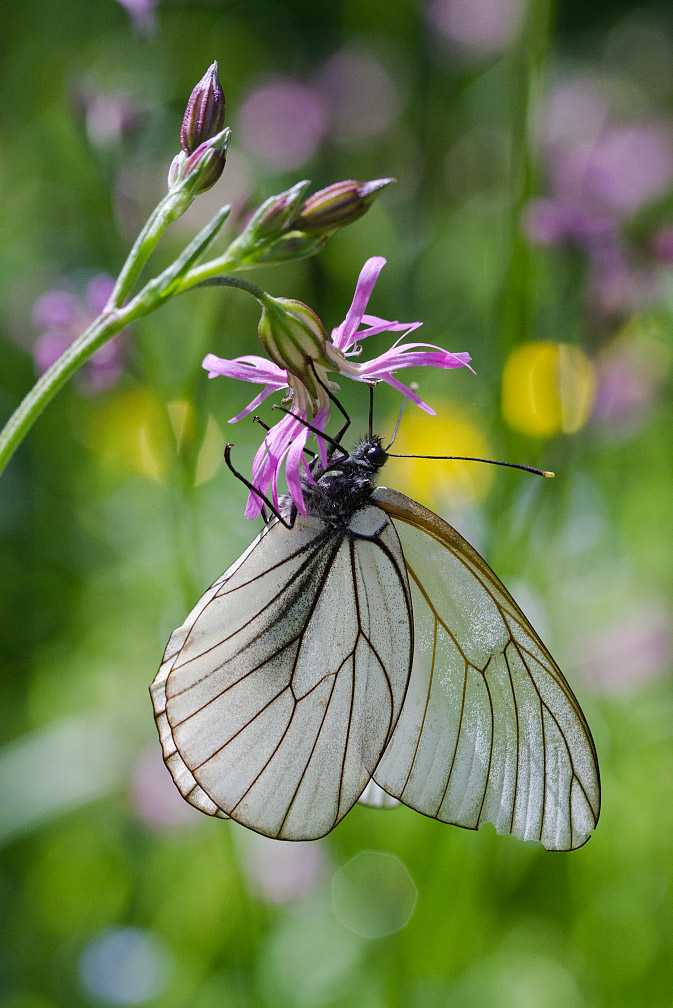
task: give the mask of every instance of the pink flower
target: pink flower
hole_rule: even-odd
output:
[[[397,380],[392,373],[401,368],[415,366],[428,366],[446,369],[468,366],[471,358],[467,352],[455,354],[434,345],[425,343],[401,343],[403,339],[421,326],[421,322],[411,323],[391,322],[366,314],[365,310],[379,274],[386,261],[383,257],[373,257],[366,262],[360,274],[351,306],[344,322],[331,333],[332,344],[327,346],[327,355],[339,373],[352,379],[369,383],[383,381],[400,392],[429,414],[434,415],[435,411],[418,397],[414,391]],[[362,349],[358,341],[384,331],[404,331],[402,335],[388,351],[368,362],[354,364],[348,359],[360,355]],[[368,328],[359,329],[364,322]]]
[[[360,274],[351,306],[343,322],[333,330],[323,349],[325,363],[313,361],[305,382],[297,373],[296,363],[291,371],[258,356],[247,355],[229,361],[208,353],[203,362],[209,377],[224,376],[263,385],[262,390],[247,407],[229,421],[233,423],[250,414],[272,393],[282,389],[290,389],[285,401],[291,403],[292,416],[286,416],[267,433],[254,459],[251,482],[261,496],[269,493],[276,509],[278,505],[278,477],[284,462],[286,485],[299,513],[306,514],[300,479],[302,471],[312,479],[304,451],[310,432],[306,422],[323,432],[329,419],[331,403],[325,387],[328,383],[326,371],[332,370],[345,377],[369,384],[384,381],[433,416],[434,410],[394,376],[394,372],[405,367],[426,366],[448,369],[471,365],[469,353],[452,353],[431,344],[402,341],[422,323],[401,323],[366,314],[366,309],[378,276],[386,261],[383,257],[373,257],[366,262]],[[388,331],[403,333],[390,349],[377,357],[365,362],[353,361],[363,353],[360,342],[369,336]],[[245,511],[246,518],[254,519],[263,509],[262,497],[251,491]],[[324,439],[317,435],[321,465],[327,465],[327,449]]]

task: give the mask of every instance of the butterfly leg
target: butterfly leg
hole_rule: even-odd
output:
[[[248,488],[252,492],[263,501],[265,505],[269,510],[287,529],[291,530],[294,526],[296,520],[297,512],[293,504],[288,522],[280,513],[272,501],[258,489],[244,476],[234,467],[230,456],[233,445],[230,443],[225,446],[224,458],[226,463],[232,474]]]

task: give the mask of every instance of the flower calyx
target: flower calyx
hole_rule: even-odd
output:
[[[306,387],[313,398],[318,398],[320,391],[316,376],[316,366],[322,368],[329,366],[327,351],[328,335],[320,319],[309,307],[298,300],[272,297],[266,294],[262,302],[263,310],[258,329],[258,334],[263,347],[271,361],[288,373],[298,378]]]

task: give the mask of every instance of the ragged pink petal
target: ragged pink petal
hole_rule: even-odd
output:
[[[339,349],[343,351],[354,342],[353,337],[361,322],[366,308],[379,274],[386,262],[384,257],[371,257],[364,265],[359,275],[353,300],[343,323],[332,332],[332,342]]]
[[[272,386],[277,389],[287,387],[287,376],[286,372],[269,360],[255,355],[246,355],[233,359],[224,359],[208,353],[202,363],[202,367],[209,372],[208,378],[220,376],[230,377],[239,380]]]

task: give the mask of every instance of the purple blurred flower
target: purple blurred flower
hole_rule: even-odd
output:
[[[55,289],[45,292],[34,304],[32,315],[35,326],[42,331],[33,346],[32,353],[36,369],[40,373],[44,373],[99,315],[105,306],[114,286],[114,279],[104,275],[98,275],[89,282],[83,299],[77,299],[70,291]],[[124,365],[124,333],[120,333],[94,353],[82,370],[81,390],[89,393],[113,386],[120,379]]]
[[[74,82],[69,90],[72,106],[83,121],[87,136],[92,145],[99,148],[108,148],[118,144],[139,128],[143,118],[143,111],[131,94],[126,92],[104,93],[93,80],[82,79]]]
[[[531,240],[542,243],[551,243],[572,241],[584,247],[618,233],[621,223],[644,205],[663,195],[673,183],[673,147],[667,132],[660,127],[638,125],[605,129],[592,143],[581,142],[574,146],[566,135],[563,146],[554,145],[546,152],[553,193],[551,198],[535,199],[528,205],[524,217],[524,227]]]
[[[428,19],[435,28],[453,42],[461,46],[486,54],[496,54],[504,51],[515,38],[522,24],[528,4],[528,0],[435,0],[430,5],[428,11]]]
[[[176,788],[156,746],[152,745],[142,750],[133,769],[131,784],[131,794],[136,815],[150,827],[159,829],[194,825],[202,820],[202,816],[194,807],[184,800]]]
[[[651,244],[651,251],[657,261],[664,263],[673,263],[673,228],[669,227],[660,230],[652,237]]]
[[[240,133],[243,142],[247,149],[274,169],[283,171],[300,168],[313,156],[326,129],[325,116],[322,100],[317,91],[302,83],[289,77],[276,76],[270,78],[244,101],[239,113]]]
[[[159,0],[118,0],[119,3],[127,9],[133,25],[138,34],[149,35],[155,31],[156,23],[155,9],[158,4]]]
[[[578,658],[577,665],[586,678],[599,688],[612,693],[629,694],[662,675],[669,669],[673,658],[673,643],[670,614],[664,600],[655,600],[648,605],[622,613],[612,624],[597,632],[583,642],[581,654]]]
[[[592,144],[578,145],[557,158],[551,167],[556,188],[568,198],[612,212],[618,219],[630,216],[643,205],[665,194],[673,180],[673,151],[669,130],[658,124],[634,123],[606,127]]]
[[[323,103],[329,118],[329,133],[331,141],[347,145],[380,134],[393,125],[400,113],[401,101],[399,93],[392,79],[386,70],[371,52],[359,46],[348,46],[335,53],[326,63],[319,75],[318,84]]]
[[[522,228],[530,240],[538,244],[572,244],[587,256],[588,272],[587,288],[589,305],[597,316],[623,315],[658,298],[660,291],[652,261],[665,247],[664,237],[650,248],[650,261],[643,260],[642,249],[633,248],[624,225],[642,208],[665,195],[673,183],[673,141],[670,124],[652,121],[617,121],[600,83],[579,77],[563,83],[550,96],[540,124],[540,139],[551,185],[551,195],[532,200],[523,213]]]
[[[376,256],[366,262],[360,274],[352,303],[345,319],[331,334],[323,349],[327,365],[312,364],[322,381],[326,382],[326,370],[332,370],[343,376],[369,384],[384,381],[431,415],[435,413],[412,389],[398,381],[394,373],[402,367],[425,366],[450,369],[471,365],[469,353],[451,353],[431,344],[401,341],[422,324],[391,322],[365,313],[378,276],[386,260]],[[273,392],[288,388],[293,416],[286,416],[268,432],[254,459],[251,483],[265,496],[270,490],[274,505],[278,506],[278,480],[281,468],[285,462],[285,479],[292,499],[299,513],[306,514],[300,479],[300,472],[310,473],[303,452],[310,433],[303,420],[324,431],[330,415],[330,401],[325,390],[310,377],[316,391],[312,394],[296,372],[287,370],[263,358],[250,355],[230,360],[208,354],[202,363],[211,378],[221,375],[262,385],[262,390],[244,410],[231,419],[232,423],[251,413]],[[362,353],[361,340],[385,331],[403,333],[391,349],[368,362],[353,361]],[[250,519],[257,517],[263,509],[263,500],[251,491],[244,514]],[[327,450],[324,440],[318,435],[318,448],[322,465],[327,462]]]
[[[636,432],[647,418],[657,400],[660,389],[664,385],[671,361],[671,352],[668,346],[656,337],[638,329],[634,333],[629,326],[626,332],[619,336],[598,355],[594,362],[597,378],[597,392],[593,410],[593,418],[606,438],[612,440],[624,439]]]
[[[327,863],[326,855],[320,841],[285,843],[256,834],[247,835],[244,856],[246,872],[257,895],[270,903],[283,904],[307,896],[323,882]]]
[[[614,222],[609,216],[591,212],[587,208],[556,198],[539,198],[531,201],[524,212],[523,229],[529,239],[537,244],[563,244],[568,243],[583,246],[597,240],[610,237],[614,232]]]
[[[76,322],[79,312],[79,305],[75,296],[65,290],[53,289],[40,296],[33,306],[32,318],[35,325],[40,328],[48,329],[69,328]]]

